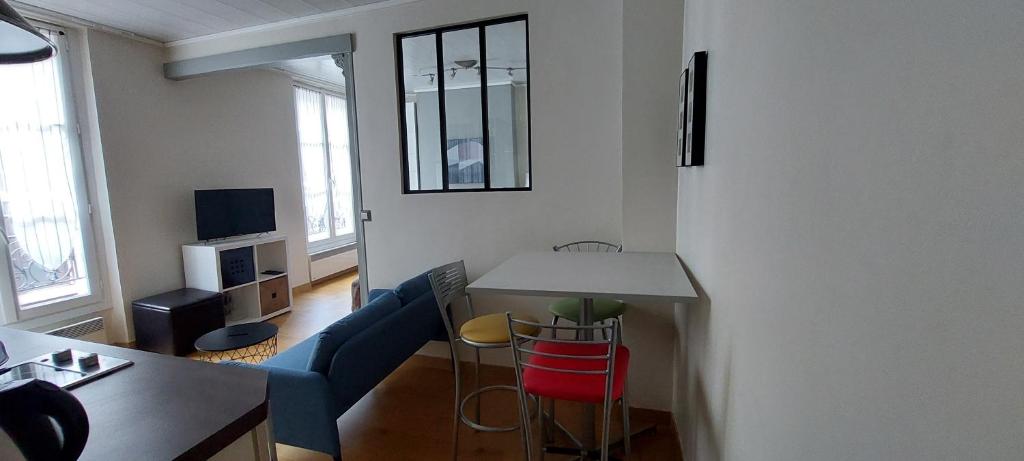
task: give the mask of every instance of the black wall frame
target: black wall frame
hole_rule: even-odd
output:
[[[529,31],[528,14],[517,15],[404,33],[395,34],[396,72],[398,95],[398,113],[400,124],[400,156],[402,172],[402,194],[511,191],[527,191],[532,190],[534,179],[532,172],[532,110],[531,89]],[[487,71],[481,72],[481,97],[484,188],[449,189],[448,166],[442,167],[442,189],[418,190],[410,190],[410,184],[408,158],[407,120],[405,114],[405,81],[402,39],[412,37],[433,35],[435,39],[437,70],[439,129],[442,161],[447,165],[447,115],[445,111],[444,64],[442,33],[450,31],[472,29],[479,29],[479,57],[480,65],[486,67],[487,60],[485,27],[492,25],[524,21],[526,34],[527,118],[527,175],[530,184],[524,187],[502,188],[490,188],[490,139],[488,111]]]

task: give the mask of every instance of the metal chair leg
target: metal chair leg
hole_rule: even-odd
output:
[[[453,415],[453,428],[452,437],[453,443],[452,460],[457,461],[458,457],[458,453],[459,431],[461,422],[460,419],[461,389],[461,381],[459,359],[456,350],[456,345],[450,343],[450,348],[453,368],[453,372],[455,383],[454,408]]]
[[[547,415],[550,419],[551,423],[546,434],[543,434],[545,442],[548,443],[552,443],[554,440],[554,430],[556,426],[557,422],[555,418],[555,413],[556,403],[555,399],[550,399],[550,410]]]
[[[525,437],[526,446],[525,447],[527,461],[532,461],[533,457],[533,447],[528,405],[524,400],[521,405],[522,414],[526,416],[522,419],[523,423],[521,430]]]
[[[546,432],[545,417],[543,407],[543,399],[538,394],[537,398],[538,418],[538,424],[541,443],[540,444],[540,460],[543,461],[545,453],[544,449],[544,445],[546,441]]]
[[[631,438],[632,434],[630,426],[630,416],[629,418],[630,409],[628,399],[625,390],[621,401],[623,421],[623,446],[625,454],[629,455],[631,452]]]
[[[519,408],[520,418],[520,433],[522,441],[524,445],[525,457],[527,461],[532,461],[532,441],[529,408],[527,401],[528,395],[521,389],[521,383],[517,382],[519,389],[517,393],[517,400]]]
[[[480,348],[474,348],[475,352],[475,389],[480,389]],[[482,424],[481,415],[481,402],[482,394],[478,394],[475,399],[475,414],[476,416],[475,421]]]
[[[609,401],[605,406],[603,412],[602,434],[601,445],[601,452],[600,457],[601,461],[609,461],[609,447],[610,431],[611,411],[613,404]]]

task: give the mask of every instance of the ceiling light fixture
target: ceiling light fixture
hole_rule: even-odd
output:
[[[449,74],[450,78],[456,78],[458,71],[471,69],[476,70],[478,76],[485,70],[491,70],[504,71],[510,78],[514,77],[514,71],[522,70],[526,70],[526,67],[506,67],[484,66],[478,65],[480,61],[474,60],[455,60],[453,66],[442,71]],[[423,73],[418,76],[429,78],[430,85],[434,84],[434,80],[437,74],[433,73]]]
[[[37,62],[50,58],[54,53],[56,49],[53,43],[43,35],[10,6],[4,0],[0,0],[0,64],[17,64]]]

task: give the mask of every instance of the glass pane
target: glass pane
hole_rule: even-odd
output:
[[[488,95],[488,113],[490,186],[494,188],[528,187],[530,183],[529,172],[529,125],[526,21],[509,22],[485,27],[486,41]]]
[[[296,86],[295,91],[297,124],[302,174],[302,183],[306,220],[307,238],[308,242],[316,242],[330,237],[330,226],[327,189],[327,171],[322,114],[323,106],[319,93]]]
[[[84,243],[80,190],[82,178],[75,161],[78,152],[73,150],[66,118],[66,96],[63,92],[63,77],[59,59],[51,59],[38,63],[0,66],[0,88],[4,88],[4,103],[0,105],[0,206],[3,210],[3,225],[6,235],[19,308],[28,309],[60,300],[65,300],[91,295]]]
[[[401,42],[403,57],[404,88],[406,109],[404,113],[406,124],[406,149],[409,183],[408,190],[439,190],[443,188],[440,131],[440,118],[438,106],[438,84],[436,46],[436,35],[428,35],[402,38]]]
[[[442,33],[442,53],[444,68],[443,74],[445,91],[444,104],[447,141],[446,146],[446,162],[448,174],[448,184],[450,189],[484,188],[484,170],[481,82],[479,63],[479,29],[472,28]]]
[[[331,188],[333,211],[333,226],[335,236],[351,235],[355,233],[352,186],[351,163],[350,159],[347,105],[345,99],[331,95],[325,95],[328,140],[330,147]]]

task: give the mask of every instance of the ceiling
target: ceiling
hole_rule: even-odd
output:
[[[62,0],[18,0],[18,2],[134,33],[161,42],[167,42],[203,36],[238,29],[337,11],[364,5],[383,2],[388,0]]]

